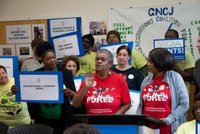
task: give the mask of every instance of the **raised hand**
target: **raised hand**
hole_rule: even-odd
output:
[[[84,87],[87,88],[93,87],[92,86],[94,82],[93,76],[92,72],[87,72],[85,75],[85,83]]]

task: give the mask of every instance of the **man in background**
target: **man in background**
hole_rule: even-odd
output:
[[[175,65],[173,70],[177,72],[181,75],[184,80],[187,87],[189,96],[189,100],[190,104],[189,109],[187,113],[187,120],[189,121],[193,119],[192,112],[191,112],[193,104],[193,102],[195,91],[194,85],[192,84],[194,76],[194,66],[195,62],[193,57],[191,53],[188,51],[186,51],[185,54],[185,60],[177,60],[175,61]],[[179,35],[177,31],[173,29],[169,29],[165,34],[165,39],[175,39],[179,38]]]
[[[178,72],[183,78],[185,82],[187,82],[186,86],[188,87],[188,85],[191,81],[192,82],[194,74],[194,64],[195,62],[193,57],[191,53],[187,51],[185,53],[185,60],[179,60],[175,61],[175,64],[174,71]],[[179,35],[177,31],[173,29],[169,29],[165,34],[165,39],[174,39],[179,38]]]
[[[94,41],[95,41],[93,36],[91,35],[93,34],[87,34],[85,35],[84,36],[83,34],[82,39],[84,50],[85,55],[80,57],[79,56],[80,68],[78,72],[78,75],[80,75],[84,76],[86,72],[91,71],[94,73],[95,73],[95,62],[96,52],[92,52],[91,49],[92,49],[94,45]]]
[[[200,90],[200,57],[195,63],[195,88],[196,86],[195,90],[195,94],[197,94]],[[198,50],[198,51],[200,55],[200,34],[198,37],[196,46]]]

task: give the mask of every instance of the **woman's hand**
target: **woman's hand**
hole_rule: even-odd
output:
[[[15,86],[14,84],[11,88],[11,90],[12,94],[16,94],[18,89],[17,88],[16,84]]]
[[[162,124],[167,125],[169,125],[168,121],[164,118],[159,119],[161,120]]]
[[[85,85],[84,83],[85,88],[89,88],[92,87],[92,86],[94,82],[93,76],[92,72],[87,72],[85,75]]]
[[[68,88],[64,89],[63,90],[63,91],[65,95],[65,96],[69,97],[73,97],[75,93],[75,92],[71,90]]]

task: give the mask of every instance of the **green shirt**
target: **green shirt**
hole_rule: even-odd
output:
[[[5,85],[1,85],[0,83],[0,122],[2,122],[8,125],[9,127],[10,128],[15,127],[21,125],[30,124],[31,121],[26,102],[16,102],[15,99],[15,95],[11,93],[11,88],[14,84],[14,78],[9,78],[9,83]]]
[[[61,118],[61,105],[59,104],[53,104],[44,103],[40,104],[40,116],[45,118],[48,119],[56,119]]]
[[[94,52],[87,52],[89,53],[85,54],[85,56],[79,57],[80,66],[80,70],[78,71],[78,75],[80,75],[84,76],[86,72],[91,71],[94,73],[95,73],[95,67],[96,69],[95,64],[96,53]]]
[[[61,118],[61,105],[56,103],[56,104],[41,103],[40,106],[40,116],[45,118],[48,119],[56,119]],[[56,67],[55,72],[58,72],[58,70]]]
[[[147,64],[147,62],[145,58],[139,51],[134,48],[132,50],[132,57],[131,61],[132,59],[131,65],[136,68],[139,69],[143,67]]]

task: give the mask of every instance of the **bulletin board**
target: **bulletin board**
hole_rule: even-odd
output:
[[[3,56],[18,56],[19,59],[24,59],[29,58],[33,56],[31,45],[32,40],[39,37],[40,38],[44,40],[49,42],[53,47],[55,52],[58,59],[62,59],[65,55],[71,55],[71,54],[75,55],[80,56],[84,55],[84,52],[82,44],[81,25],[81,18],[79,17],[72,17],[68,18],[56,18],[39,20],[9,21],[4,21],[0,22],[0,55]]]
[[[40,24],[44,24],[45,28],[44,32],[45,36],[44,40],[47,40],[47,20],[45,19],[40,20],[42,19],[38,20],[26,20],[20,21],[22,20],[18,21],[4,21],[0,22],[0,45],[4,44],[8,44],[6,40],[6,26],[11,25],[27,25]]]

